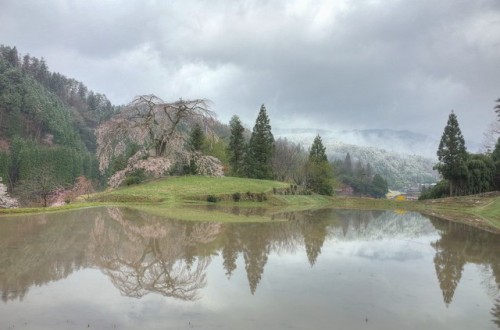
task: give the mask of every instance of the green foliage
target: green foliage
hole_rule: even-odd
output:
[[[314,140],[309,153],[309,161],[318,164],[328,161],[326,153],[326,149],[323,144],[321,138],[318,134]]]
[[[230,174],[233,176],[240,177],[244,175],[245,163],[245,156],[246,144],[244,138],[244,128],[238,116],[234,115],[231,119],[230,124],[231,136],[230,134],[229,144],[227,148],[227,154],[230,167]]]
[[[259,112],[250,140],[245,164],[246,168],[246,174],[249,178],[264,179],[272,179],[273,175],[272,171],[271,160],[273,151],[274,139],[271,129],[270,121],[267,115],[266,109],[264,105],[262,105]]]
[[[208,195],[207,198],[207,202],[216,203],[218,202],[218,197],[214,195]]]
[[[0,170],[7,179],[11,189],[34,173],[37,162],[52,168],[63,182],[72,182],[75,176],[82,175],[95,179],[99,178],[93,153],[96,147],[94,130],[99,122],[118,110],[104,96],[88,90],[82,83],[59,74],[50,72],[45,61],[26,55],[22,57],[22,64],[17,49],[0,45],[0,138],[9,145],[7,166],[4,161]]]
[[[321,195],[325,195],[329,196],[333,195],[333,184],[334,186],[333,170],[331,166],[328,162],[322,162],[318,163],[312,162],[308,162],[305,169],[306,177],[306,188],[311,191]]]
[[[349,153],[347,153],[345,159],[343,163],[343,169],[345,174],[349,176],[352,175],[353,168],[351,158]]]
[[[388,192],[388,185],[386,180],[382,178],[379,174],[375,174],[371,183],[371,190],[370,195],[377,198],[383,198]]]
[[[212,156],[220,160],[223,164],[227,165],[228,163],[228,159],[227,150],[228,146],[226,141],[224,139],[206,138],[205,139],[204,145],[203,147],[203,151],[205,155]]]
[[[449,116],[448,121],[443,133],[438,149],[437,154],[439,162],[435,167],[439,172],[443,178],[449,181],[450,195],[465,193],[465,185],[467,181],[467,153],[464,140],[455,113],[452,111]]]
[[[239,202],[241,199],[241,193],[237,192],[232,194],[232,198],[234,202]]]
[[[147,175],[146,175],[144,170],[142,169],[138,169],[128,175],[124,181],[124,184],[128,186],[141,183],[147,179]]]
[[[441,180],[441,181],[437,183],[434,187],[427,189],[420,194],[419,200],[432,199],[436,199],[440,198],[447,197],[449,193],[449,182],[446,180]]]
[[[333,195],[333,186],[334,182],[333,177],[333,169],[327,159],[326,152],[326,148],[324,147],[320,136],[318,135],[314,140],[310,150],[309,156],[305,171],[306,173],[306,188],[316,193],[329,196]]]
[[[353,170],[349,152],[343,162],[338,162],[336,167],[340,173],[340,180],[346,185],[352,187],[354,192],[356,195],[369,196],[377,198],[384,198],[388,191],[388,182],[382,175],[373,173],[373,169],[369,163],[365,166],[361,161],[357,161]]]
[[[49,166],[42,166],[36,171],[31,172],[27,177],[22,179],[15,189],[15,193],[26,203],[37,199],[46,208],[48,204],[48,197],[56,190],[62,187],[64,183],[58,175],[56,170]]]
[[[496,170],[495,165],[493,161],[489,156],[482,154],[475,154],[469,156],[467,163],[468,174],[467,181],[467,194],[476,194],[490,191],[495,189],[495,174]]]
[[[491,155],[492,160],[494,163],[495,169],[494,178],[494,182],[496,189],[500,190],[500,138],[498,138],[495,148]]]
[[[198,123],[197,123],[191,132],[189,139],[189,146],[192,152],[193,151],[201,151],[204,143],[205,137],[201,127]]]

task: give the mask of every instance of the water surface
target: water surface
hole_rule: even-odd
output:
[[[500,329],[500,236],[469,227],[411,213],[352,211],[327,209],[283,214],[276,218],[287,220],[260,223],[220,224],[176,221],[127,209],[103,208],[64,213],[0,219],[0,329],[266,329]]]

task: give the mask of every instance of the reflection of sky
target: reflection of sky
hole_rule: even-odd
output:
[[[489,313],[493,300],[487,293],[482,282],[485,278],[480,268],[471,264],[466,265],[452,301],[448,308],[444,303],[434,264],[435,250],[430,244],[440,237],[426,219],[415,218],[408,222],[387,220],[391,213],[384,213],[384,216],[370,221],[367,226],[358,229],[350,228],[345,237],[340,227],[331,227],[315,264],[311,268],[304,246],[298,243],[291,253],[284,249],[270,253],[255,294],[251,295],[244,260],[241,252],[231,279],[226,278],[222,256],[214,256],[207,269],[207,285],[199,291],[200,299],[193,302],[177,300],[156,294],[148,294],[140,299],[123,296],[104,273],[97,269],[86,269],[74,272],[65,279],[41,286],[31,287],[23,301],[14,300],[0,304],[0,329],[11,327],[29,329],[80,329],[84,328],[111,329],[197,329],[281,329],[488,329],[494,326]]]
[[[344,241],[329,240],[325,243],[314,267],[310,266],[304,249],[293,253],[271,253],[255,294],[251,296],[242,255],[238,258],[237,267],[231,278],[227,280],[220,256],[214,258],[207,270],[207,286],[200,291],[200,300],[193,302],[182,301],[151,294],[139,299],[122,296],[101,271],[92,268],[79,271],[62,280],[45,286],[32,288],[23,302],[11,301],[0,306],[0,329],[16,324],[16,328],[47,329],[94,328],[123,329],[186,329],[193,328],[214,329],[218,328],[239,329],[271,328],[310,329],[352,328],[387,329],[472,329],[487,329],[492,327],[489,312],[492,300],[481,285],[479,267],[467,265],[449,308],[445,306],[435,272],[433,260],[435,252],[429,243],[437,237],[425,236],[416,240]]]

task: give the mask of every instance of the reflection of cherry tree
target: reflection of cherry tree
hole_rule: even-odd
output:
[[[108,213],[118,226],[107,225],[100,219],[96,220],[89,248],[89,253],[98,267],[108,276],[116,287],[125,295],[138,298],[150,293],[156,293],[184,300],[194,300],[198,298],[198,290],[206,285],[205,271],[211,259],[203,256],[195,257],[192,265],[188,265],[184,260],[184,255],[186,247],[191,244],[208,242],[215,237],[220,224],[202,223],[191,231],[193,235],[185,236],[185,226],[172,223],[163,224],[157,219],[136,212],[133,222],[128,220],[130,215],[125,215],[123,210],[116,208],[111,208]]]

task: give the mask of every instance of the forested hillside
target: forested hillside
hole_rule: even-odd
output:
[[[0,176],[9,189],[19,195],[29,192],[35,193],[46,186],[54,187],[72,185],[78,176],[96,179],[98,175],[95,157],[96,143],[94,130],[101,121],[107,119],[118,110],[104,95],[92,92],[82,83],[58,73],[50,72],[44,60],[27,55],[21,56],[16,49],[1,45],[0,50]]]

